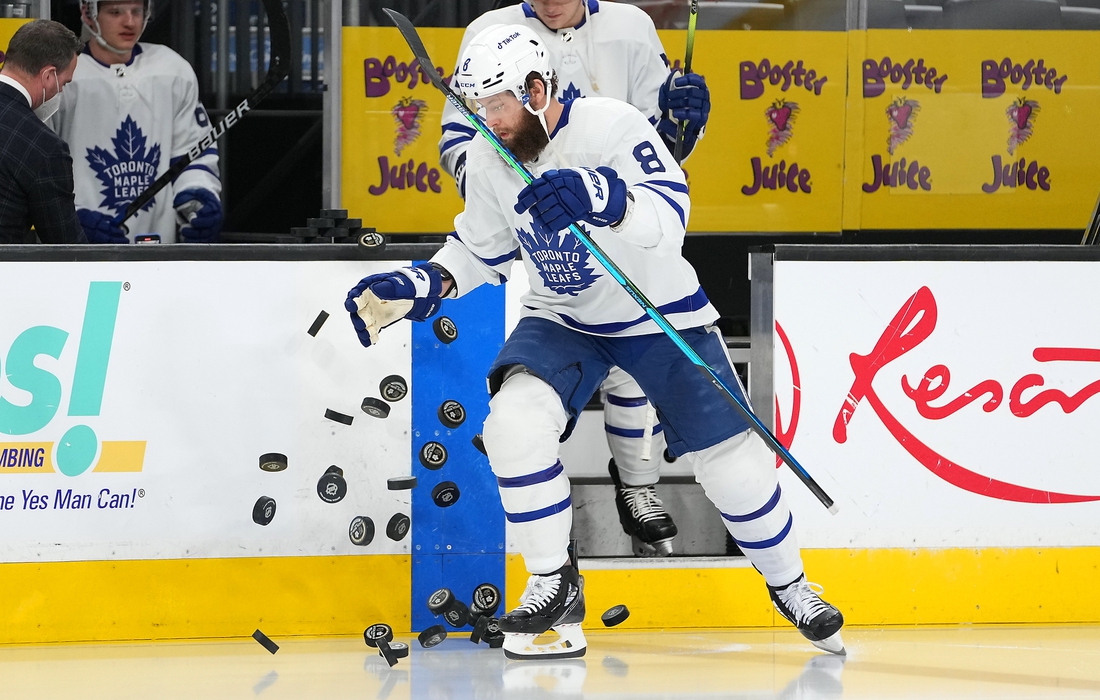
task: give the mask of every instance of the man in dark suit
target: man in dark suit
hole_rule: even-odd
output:
[[[74,206],[73,162],[66,144],[44,122],[56,109],[61,88],[72,79],[81,45],[76,36],[60,23],[47,20],[35,20],[19,28],[11,39],[0,76],[0,243],[35,243],[35,236],[44,243],[87,243]]]

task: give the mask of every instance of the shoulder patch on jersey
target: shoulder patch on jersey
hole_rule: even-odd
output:
[[[161,155],[160,144],[155,144],[146,149],[147,137],[128,114],[112,139],[114,153],[98,146],[87,149],[86,159],[104,188],[100,191],[104,198],[98,206],[120,213],[156,179]],[[142,207],[143,211],[151,209],[155,203],[155,198]]]
[[[573,233],[568,230],[553,234],[530,233],[523,228],[518,228],[515,233],[538,271],[545,286],[554,293],[574,296],[590,288],[600,276],[593,265],[590,252]]]

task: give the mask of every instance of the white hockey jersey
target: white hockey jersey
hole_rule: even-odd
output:
[[[701,288],[694,269],[680,254],[691,206],[683,173],[644,115],[626,103],[606,98],[592,97],[567,103],[544,152],[528,168],[536,176],[547,170],[564,167],[612,167],[625,182],[635,202],[617,229],[583,224],[593,240],[678,330],[713,323],[719,316]],[[523,295],[521,316],[541,317],[591,335],[626,336],[657,333],[661,330],[569,230],[545,237],[535,233],[529,213],[515,214],[514,206],[525,182],[500,157],[480,133],[470,143],[467,166],[467,194],[465,210],[455,218],[455,231],[433,258],[453,275],[458,297],[485,283],[498,284],[505,280],[520,245],[532,288]]]
[[[96,209],[113,216],[123,211],[132,201],[205,135],[212,128],[207,114],[199,99],[197,78],[191,66],[173,50],[157,44],[137,44],[130,63],[109,65],[98,62],[86,49],[80,54],[72,82],[62,92],[60,109],[50,122],[56,132],[67,142],[73,158],[76,208]],[[148,206],[126,221],[130,239],[139,234],[159,234],[164,244],[177,241],[177,218],[172,203],[176,193],[185,189],[202,188],[220,195],[221,187],[217,150],[214,146],[190,163],[174,182],[159,192]]]
[[[535,31],[549,49],[551,66],[556,70],[559,82],[556,98],[563,102],[585,96],[611,97],[632,104],[655,124],[659,118],[658,91],[669,75],[668,61],[651,19],[644,11],[630,4],[588,0],[589,17],[577,26],[554,31],[548,28],[526,2],[485,13],[470,24],[464,35],[459,52],[459,58],[469,43],[480,31],[494,24],[523,24]],[[468,147],[475,131],[450,103],[446,101],[442,117],[442,134],[439,144],[441,166],[453,177],[461,155]]]

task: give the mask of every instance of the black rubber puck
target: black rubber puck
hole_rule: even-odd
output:
[[[274,654],[279,650],[279,646],[264,634],[261,630],[257,629],[252,635],[253,638],[272,654]]]
[[[667,446],[663,453],[663,458],[665,462],[669,463],[673,463],[678,459],[669,452]]]
[[[365,643],[370,647],[376,647],[379,641],[389,642],[393,640],[393,633],[392,629],[388,624],[382,623],[377,623],[366,628],[363,635]]]
[[[398,659],[400,659],[408,657],[410,650],[409,645],[404,642],[389,642],[388,644],[394,656]]]
[[[348,209],[321,209],[318,215],[322,218],[332,219],[336,221],[339,221],[347,218],[348,214]]]
[[[358,245],[361,247],[379,251],[385,248],[386,240],[384,236],[372,229],[361,232],[358,237]]]
[[[385,401],[372,397],[365,397],[362,402],[361,409],[370,416],[384,419],[390,414],[390,407]]]
[[[347,490],[347,485],[342,475],[330,471],[321,476],[317,484],[317,495],[324,501],[328,503],[337,503],[345,497]]]
[[[396,665],[398,660],[397,657],[391,648],[389,643],[385,641],[379,640],[377,646],[379,653],[386,661],[389,666],[392,667]]]
[[[279,453],[265,453],[259,457],[259,468],[264,471],[269,472],[277,472],[285,470],[289,464],[286,455]]]
[[[262,526],[267,526],[272,520],[276,511],[276,503],[274,499],[266,496],[261,496],[256,502],[253,509],[252,517],[254,522]]]
[[[501,594],[499,589],[494,585],[490,583],[482,583],[475,588],[472,595],[470,608],[471,612],[489,617],[492,617],[498,609],[501,599]]]
[[[482,454],[487,456],[487,452],[484,444],[482,434],[478,433],[471,440],[471,442],[476,449]]]
[[[433,329],[437,338],[444,344],[449,344],[458,338],[458,328],[448,316],[439,316],[433,323]]]
[[[601,615],[601,619],[604,625],[608,627],[613,627],[625,621],[629,616],[629,611],[625,605],[615,605]]]
[[[419,458],[422,465],[429,470],[437,470],[443,467],[448,458],[448,453],[445,447],[440,443],[435,441],[431,441],[422,446],[419,452]]]
[[[353,421],[353,417],[330,409],[326,409],[324,418],[347,425],[351,425]]]
[[[447,610],[443,614],[444,620],[450,625],[455,628],[460,628],[466,625],[469,620],[469,610],[465,603],[456,599]]]
[[[395,402],[404,398],[408,392],[408,387],[406,381],[400,375],[391,375],[384,378],[380,383],[379,387],[380,393],[385,400],[391,402]]]
[[[481,615],[475,624],[470,636],[470,641],[476,644],[480,643],[483,637],[489,622],[492,618]]]
[[[325,474],[333,473],[339,476],[343,476],[343,470],[336,465],[332,465],[326,470]]]
[[[411,522],[409,516],[401,513],[396,513],[390,519],[386,529],[386,533],[389,538],[394,541],[401,541],[408,534]]]
[[[458,501],[460,496],[460,490],[454,482],[449,481],[445,481],[436,485],[432,490],[431,495],[434,503],[441,508],[449,507]]]
[[[315,320],[308,330],[308,334],[315,337],[329,316],[329,315],[325,310],[321,310]]]
[[[427,649],[436,646],[446,639],[448,634],[445,628],[441,625],[434,625],[422,631],[418,636],[418,640],[422,647]]]
[[[437,412],[438,417],[442,424],[449,428],[458,428],[466,419],[466,413],[462,404],[455,400],[450,399],[443,402],[440,406]]]
[[[372,519],[366,516],[357,516],[351,520],[349,527],[349,537],[352,543],[358,546],[368,546],[372,541],[375,534],[375,526]]]
[[[433,592],[429,597],[427,601],[427,606],[433,615],[440,615],[450,608],[455,601],[455,597],[451,590],[444,587]]]
[[[387,488],[392,491],[414,489],[417,485],[417,478],[414,476],[404,476],[402,477],[395,477],[387,480]]]

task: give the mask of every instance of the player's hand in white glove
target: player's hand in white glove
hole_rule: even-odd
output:
[[[349,291],[345,305],[360,341],[364,348],[378,342],[379,331],[403,318],[415,321],[424,321],[437,313],[441,305],[443,280],[441,270],[428,262],[411,267],[406,267],[390,272],[371,275],[364,278]]]

